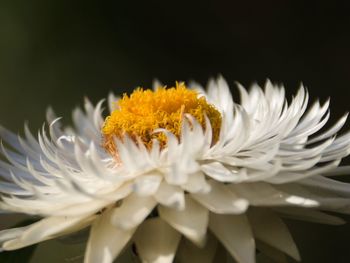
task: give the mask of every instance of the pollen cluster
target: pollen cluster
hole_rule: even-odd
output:
[[[106,149],[113,154],[117,151],[114,142],[114,137],[123,140],[123,136],[127,134],[136,141],[138,137],[148,149],[151,147],[153,139],[157,139],[162,147],[166,146],[167,139],[164,133],[155,133],[154,130],[161,128],[165,129],[171,132],[180,139],[182,121],[186,113],[192,115],[201,125],[205,130],[205,114],[210,121],[213,132],[213,140],[216,141],[219,135],[221,123],[221,115],[217,109],[206,101],[205,97],[200,97],[197,91],[193,90],[187,89],[184,83],[176,83],[176,87],[160,87],[155,91],[147,89],[138,88],[130,95],[124,94],[122,99],[117,102],[117,109],[110,114],[106,119],[102,131],[104,139],[103,144]]]

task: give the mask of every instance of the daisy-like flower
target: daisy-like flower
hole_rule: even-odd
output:
[[[108,98],[110,113],[105,120],[102,116],[102,101],[95,106],[86,100],[84,110],[76,109],[73,113],[74,127],[62,128],[52,109],[47,112],[48,132],[45,125],[35,138],[26,126],[23,137],[17,136],[4,128],[0,129],[3,157],[0,161],[0,207],[3,211],[40,216],[40,220],[28,226],[0,231],[1,250],[14,250],[46,240],[74,233],[90,226],[84,263],[111,263],[127,245],[133,244],[137,255],[144,262],[171,263],[175,257],[181,262],[212,262],[220,243],[238,263],[255,263],[256,249],[269,255],[275,249],[299,260],[298,250],[282,218],[286,217],[329,224],[342,224],[343,220],[323,211],[350,213],[350,188],[348,184],[334,180],[330,176],[349,172],[349,167],[338,167],[340,160],[350,153],[350,133],[336,135],[345,123],[346,115],[328,129],[323,129],[329,118],[329,102],[322,104],[315,102],[307,111],[308,93],[302,86],[290,102],[286,101],[284,88],[268,81],[263,89],[254,84],[249,91],[239,85],[241,103],[234,103],[226,81],[222,77],[209,82],[206,92],[197,83],[188,88],[181,82],[170,88],[158,86],[153,90],[136,89],[132,94],[118,99],[112,95]]]

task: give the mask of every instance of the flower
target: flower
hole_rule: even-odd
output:
[[[47,111],[48,133],[44,125],[36,140],[26,125],[23,139],[4,128],[0,128],[0,135],[4,143],[2,153],[6,160],[0,160],[1,194],[0,208],[4,211],[40,216],[40,220],[28,226],[0,231],[1,250],[13,250],[46,240],[73,233],[91,225],[85,256],[85,263],[112,262],[131,241],[135,246],[137,255],[145,262],[172,262],[176,254],[180,262],[212,262],[219,241],[239,263],[254,263],[256,248],[267,255],[274,248],[298,260],[300,256],[292,237],[282,219],[286,217],[329,224],[342,224],[343,220],[323,211],[350,212],[349,185],[330,178],[331,175],[345,174],[350,171],[349,167],[338,167],[341,160],[350,153],[350,133],[336,135],[346,121],[346,115],[331,127],[322,131],[329,118],[329,101],[321,105],[316,101],[306,113],[309,96],[302,86],[290,102],[286,101],[284,88],[267,81],[264,90],[254,84],[249,92],[239,85],[241,104],[234,102],[227,84],[223,78],[209,81],[207,92],[196,83],[189,89],[181,82],[172,88],[158,87],[154,91],[138,89],[132,94],[118,99],[109,95],[110,114],[105,121],[102,115],[102,100],[95,107],[86,99],[84,110],[76,109],[73,113],[74,127],[62,127],[52,110]]]

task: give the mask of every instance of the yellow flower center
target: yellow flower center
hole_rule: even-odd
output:
[[[162,147],[166,146],[167,138],[163,132],[155,133],[154,129],[162,128],[171,132],[180,139],[182,121],[185,113],[192,115],[202,126],[205,130],[205,114],[211,122],[213,134],[213,141],[217,140],[219,135],[221,123],[221,115],[215,107],[207,102],[205,97],[200,97],[197,91],[193,90],[187,89],[184,83],[176,83],[175,87],[168,88],[164,87],[160,87],[155,91],[138,88],[129,96],[124,94],[122,99],[118,101],[118,108],[114,111],[106,119],[102,131],[104,140],[102,145],[111,153],[116,153],[116,147],[114,143],[114,137],[118,138],[122,140],[124,135],[127,134],[136,142],[139,137],[144,144],[149,149],[152,145],[152,140],[157,139]]]

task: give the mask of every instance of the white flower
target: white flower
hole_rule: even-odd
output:
[[[74,127],[61,128],[59,121],[50,109],[47,115],[49,131],[44,126],[36,139],[26,126],[24,138],[15,135],[4,128],[0,128],[0,135],[6,146],[2,146],[2,153],[7,161],[0,160],[0,208],[4,211],[41,216],[41,220],[28,226],[0,231],[1,250],[13,250],[46,240],[69,234],[91,226],[85,257],[85,263],[111,263],[128,243],[134,242],[139,257],[145,262],[171,263],[176,255],[180,262],[213,262],[218,240],[239,263],[254,263],[256,247],[263,253],[270,253],[265,244],[299,260],[299,253],[286,226],[281,218],[286,217],[330,224],[342,224],[343,220],[322,211],[350,212],[350,188],[348,184],[332,179],[328,176],[350,172],[350,167],[338,167],[341,160],[350,153],[350,133],[335,136],[344,124],[347,116],[343,117],[333,126],[325,131],[321,130],[329,119],[328,101],[322,105],[316,101],[307,112],[308,94],[302,86],[289,104],[285,98],[284,88],[267,82],[264,90],[254,84],[249,92],[239,85],[241,104],[235,103],[224,78],[209,81],[207,92],[194,83],[194,87],[210,104],[201,105],[209,108],[214,104],[213,112],[203,111],[196,116],[187,113],[183,102],[179,101],[181,117],[178,134],[161,127],[147,133],[144,137],[155,136],[147,141],[139,134],[113,133],[109,138],[104,130],[108,123],[102,117],[102,100],[95,108],[89,101],[85,100],[85,110],[77,109],[73,112]],[[110,111],[117,110],[114,103],[117,99],[112,94],[109,98]],[[141,103],[133,109],[144,111],[146,106]],[[149,127],[130,123],[131,127]]]

